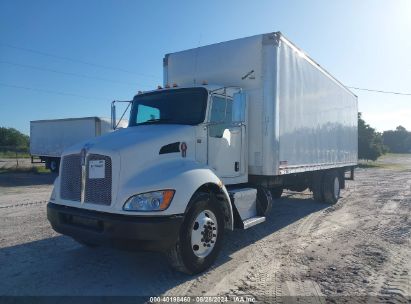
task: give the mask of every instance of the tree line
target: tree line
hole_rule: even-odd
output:
[[[28,152],[29,150],[29,136],[28,136],[13,128],[10,128],[0,127],[0,152]]]
[[[407,131],[404,127],[399,126],[394,130],[385,131],[381,133],[378,132],[363,120],[361,113],[358,113],[358,159],[375,160],[380,156],[388,152],[397,153],[411,153],[411,132]],[[13,128],[0,127],[0,152],[29,152],[29,136],[26,135]]]
[[[397,153],[411,153],[411,132],[407,131],[403,126],[398,126],[395,130],[391,130],[382,132],[378,132],[364,121],[359,112],[358,117],[358,159],[375,160],[382,155],[388,152]]]

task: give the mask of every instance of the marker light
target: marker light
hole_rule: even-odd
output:
[[[157,191],[139,194],[133,196],[129,198],[123,206],[123,210],[128,211],[162,211],[168,208],[173,198],[175,191],[173,190],[160,190],[162,191]]]

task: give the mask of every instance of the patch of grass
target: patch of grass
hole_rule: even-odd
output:
[[[377,168],[381,167],[381,164],[380,163],[372,162],[374,161],[370,162],[365,162],[359,161],[358,166],[360,168]]]
[[[369,162],[363,161],[359,161],[358,163],[358,167],[361,168],[371,168],[388,169],[392,170],[397,171],[407,170],[409,168],[405,165],[400,163],[387,163],[381,162],[378,160],[376,161],[367,161]]]
[[[5,151],[1,152],[0,153],[0,158],[15,159],[16,157],[16,153],[11,151]],[[18,151],[17,156],[17,158],[29,158],[32,156],[28,153],[19,153]]]
[[[409,158],[411,157],[411,153],[387,153],[385,154],[379,158],[382,159],[389,157],[400,158]]]
[[[51,172],[50,170],[42,166],[33,166],[29,167],[16,167],[4,168],[0,168],[0,174],[9,173],[26,173],[43,174],[47,174]]]

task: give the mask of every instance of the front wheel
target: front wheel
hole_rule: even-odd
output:
[[[199,273],[209,268],[216,259],[221,248],[224,232],[224,213],[214,196],[207,193],[198,193],[193,200],[190,208],[181,227],[179,238],[174,246],[167,251],[167,256],[172,266],[179,271],[189,274],[194,274]]]

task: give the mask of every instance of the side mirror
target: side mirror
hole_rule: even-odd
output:
[[[115,130],[120,126],[120,128],[124,127],[123,118],[127,111],[130,107],[132,103],[132,101],[127,101],[113,100],[111,104],[111,127],[114,131]],[[116,115],[116,107],[115,103],[117,102],[124,103],[128,103],[128,104],[123,113],[118,121],[117,122]]]
[[[238,92],[233,95],[232,117],[232,122],[245,122],[246,100],[246,94],[242,92]]]

